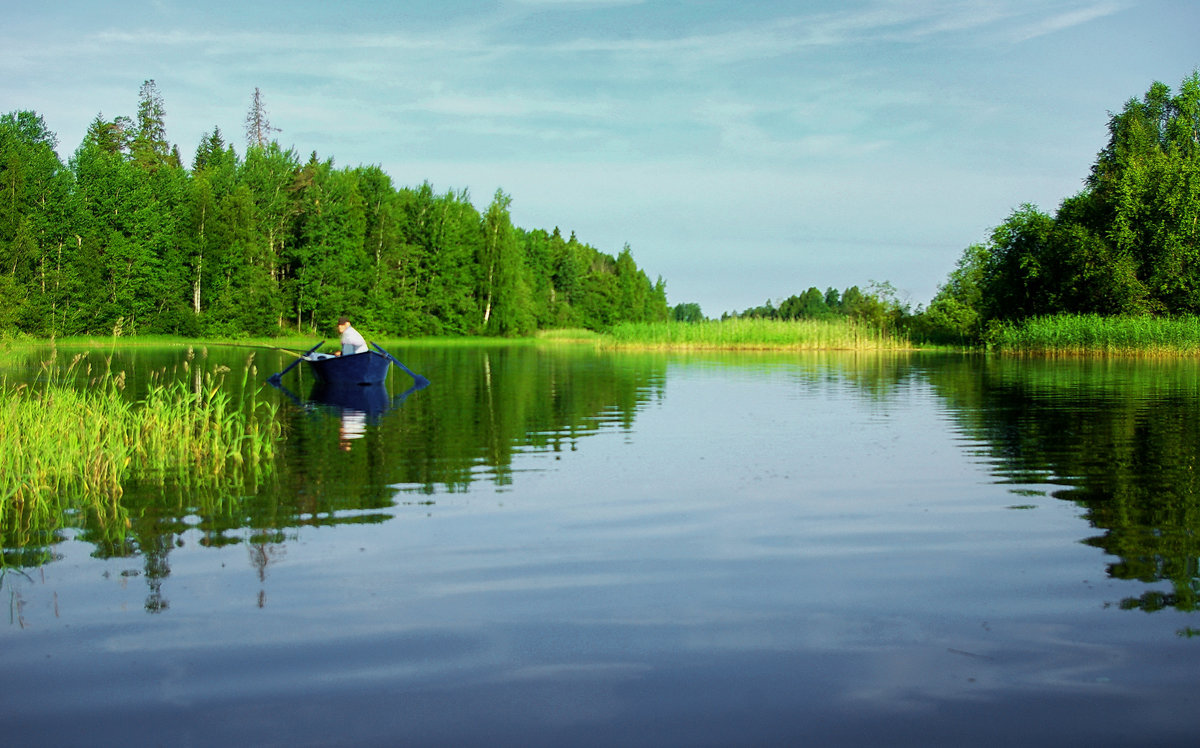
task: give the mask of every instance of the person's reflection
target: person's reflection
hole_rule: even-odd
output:
[[[364,437],[367,420],[367,412],[360,410],[342,407],[341,412],[340,438],[339,445],[342,451],[349,451],[353,445],[353,441]]]

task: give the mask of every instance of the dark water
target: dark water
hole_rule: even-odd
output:
[[[321,393],[296,369],[283,380],[289,392],[266,389],[284,425],[276,471],[214,497],[148,479],[126,487],[129,528],[118,544],[81,515],[55,519],[44,543],[15,548],[7,527],[0,595],[10,612],[0,631],[0,725],[12,744],[501,745],[1194,745],[1200,722],[1200,618],[1196,618],[1200,549],[1200,369],[1195,362],[1033,362],[961,357],[832,355],[660,356],[523,348],[446,348],[392,351],[434,384],[408,393],[412,380],[395,374],[385,392]],[[117,350],[113,366],[128,370],[132,398],[155,369],[183,377],[224,365],[236,390],[249,351],[213,348],[186,350]],[[251,362],[259,384],[290,360],[259,350]],[[26,360],[10,360],[0,375],[35,376]]]

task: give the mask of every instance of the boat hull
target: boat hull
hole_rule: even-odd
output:
[[[384,383],[391,360],[387,357],[374,351],[367,351],[362,353],[339,356],[329,356],[325,354],[311,354],[304,359],[315,376],[319,381],[331,386],[372,385]]]

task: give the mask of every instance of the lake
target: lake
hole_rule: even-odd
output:
[[[395,348],[391,352],[433,383],[423,390],[395,369],[384,391],[326,393],[299,367],[276,390],[264,382],[293,359],[276,351],[229,347],[119,348],[89,355],[128,375],[127,396],[137,399],[152,375],[185,378],[228,368],[227,387],[253,386],[278,405],[281,433],[274,467],[234,488],[197,488],[173,475],[135,475],[124,488],[117,531],[82,512],[39,519],[41,529],[3,524],[0,711],[6,743],[32,745],[412,745],[431,746],[1036,745],[1194,745],[1200,722],[1200,535],[1200,368],[1195,361],[1034,360],[931,354],[644,354],[518,345]],[[0,362],[7,381],[35,381],[46,349]]]

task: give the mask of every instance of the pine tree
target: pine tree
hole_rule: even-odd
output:
[[[269,121],[268,116],[260,89],[256,86],[252,99],[251,107],[246,116],[245,123],[247,143],[248,147],[265,148],[272,139],[272,133],[280,132],[279,128],[273,127]]]
[[[152,171],[172,161],[172,149],[166,138],[165,125],[165,106],[154,79],[143,81],[139,94],[139,104],[135,134],[130,145],[131,154],[135,163]]]

